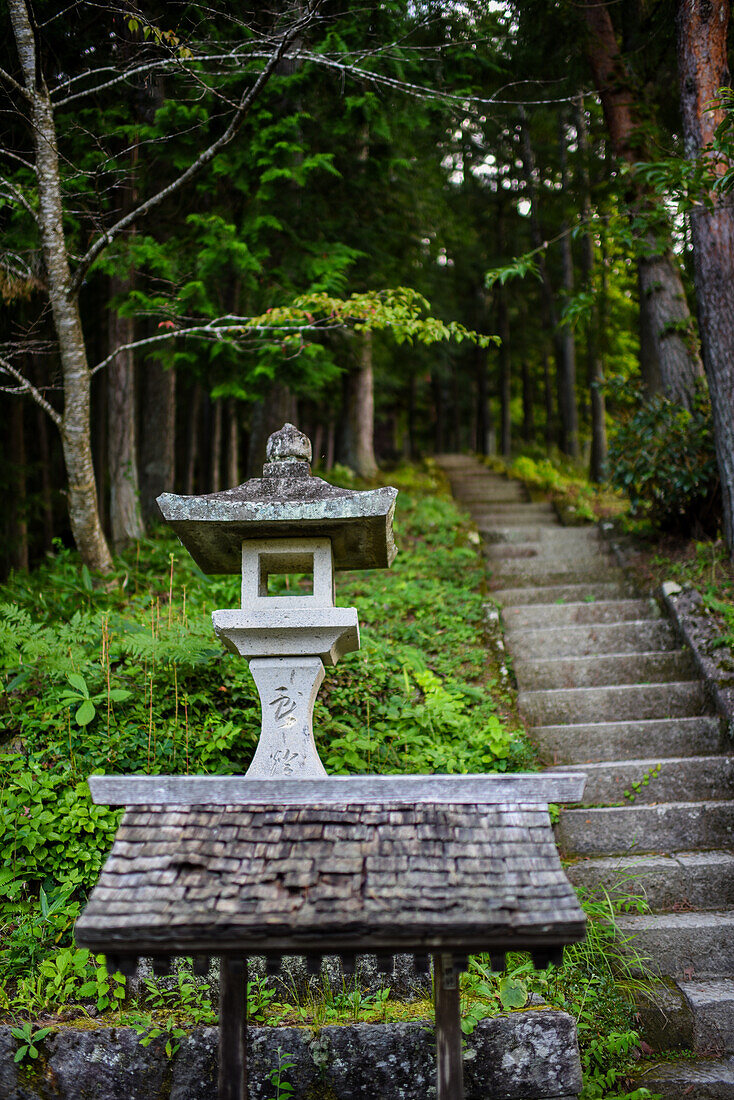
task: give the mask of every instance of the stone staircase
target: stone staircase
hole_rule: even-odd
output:
[[[620,916],[619,924],[660,980],[650,984],[650,999],[639,1004],[643,1027],[654,1049],[687,1048],[701,1057],[645,1065],[638,1081],[667,1100],[734,1098],[734,856],[734,765],[691,658],[654,599],[637,594],[594,527],[561,527],[551,503],[531,501],[523,485],[491,473],[474,458],[448,455],[437,459],[449,477],[455,498],[467,507],[477,524],[492,571],[493,597],[501,606],[507,646],[518,682],[520,713],[545,763],[581,769],[588,777],[584,805],[563,808],[556,837],[575,884],[645,895],[651,913]]]

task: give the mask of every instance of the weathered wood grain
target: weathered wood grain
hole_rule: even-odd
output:
[[[435,1015],[437,1100],[464,1100],[463,1078],[462,1039],[460,1012],[459,972],[451,954],[436,954],[434,958],[434,993]]]
[[[88,780],[94,803],[112,805],[210,805],[351,806],[369,803],[441,803],[464,804],[577,802],[581,799],[585,782],[583,773],[558,772],[470,775],[335,776],[324,779],[252,779],[240,776],[195,775],[165,776],[90,776]]]

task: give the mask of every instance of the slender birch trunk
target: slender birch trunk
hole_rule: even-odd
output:
[[[71,276],[63,224],[63,210],[55,122],[47,86],[36,65],[36,44],[25,0],[9,0],[9,9],[26,90],[29,95],[39,204],[38,218],[49,297],[59,349],[64,387],[64,409],[59,421],[67,476],[68,508],[73,537],[84,561],[92,568],[105,573],[112,569],[112,560],[100,520],[90,436],[90,376],[77,296],[69,291]]]

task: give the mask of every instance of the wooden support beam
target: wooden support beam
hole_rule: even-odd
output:
[[[220,961],[218,1100],[247,1100],[247,1069],[246,1050],[247,1028],[247,959],[222,957]]]
[[[459,971],[455,965],[454,957],[449,954],[435,954],[434,958],[434,989],[437,1079],[437,1100],[464,1100],[462,1052],[462,1035],[460,1019],[460,1004]]]
[[[356,805],[368,803],[422,803],[503,804],[530,803],[544,805],[550,802],[576,802],[581,801],[586,775],[559,770],[555,772],[464,775],[332,776],[321,779],[253,779],[241,776],[199,775],[175,776],[90,776],[88,780],[94,803],[113,805],[239,805],[246,804],[311,805]]]

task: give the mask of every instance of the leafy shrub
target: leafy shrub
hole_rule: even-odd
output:
[[[701,390],[696,396],[692,413],[659,395],[647,400],[640,395],[633,412],[618,425],[610,444],[609,459],[612,483],[628,495],[635,513],[647,516],[658,529],[685,534],[696,532],[715,532],[721,516],[721,495],[708,396]]]
[[[117,559],[115,574],[98,583],[72,552],[61,549],[36,572],[14,577],[0,592],[0,840],[6,859],[0,875],[0,977],[13,987],[29,976],[35,981],[45,958],[70,947],[72,925],[98,876],[121,812],[92,805],[86,781],[90,773],[242,773],[250,763],[260,728],[260,704],[245,662],[224,652],[211,631],[210,611],[239,604],[237,578],[206,577],[164,532]],[[316,739],[329,772],[400,772],[500,770],[527,765],[528,751],[520,735],[513,733],[512,702],[494,674],[483,639],[484,565],[459,512],[428,473],[409,467],[390,476],[402,491],[396,527],[400,551],[393,570],[344,574],[338,582],[340,604],[356,603],[362,625],[362,650],[328,671],[316,708]]]

